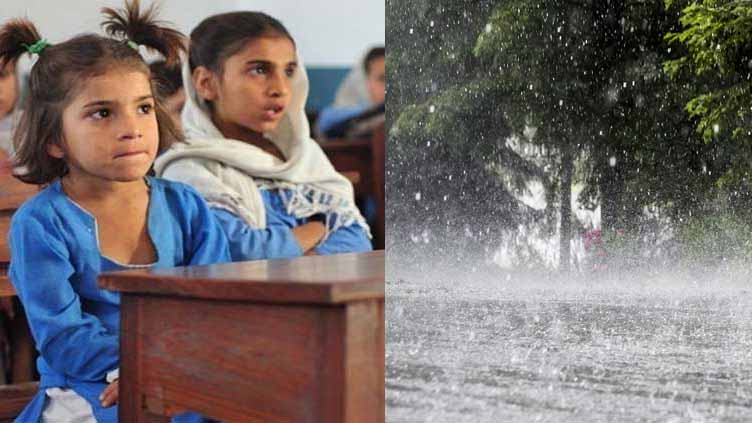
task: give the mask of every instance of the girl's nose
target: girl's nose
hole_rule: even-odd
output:
[[[138,131],[135,131],[131,132],[125,133],[119,138],[122,140],[130,140],[142,138],[142,134]]]
[[[138,128],[130,128],[132,129],[127,129],[121,132],[121,136],[120,134],[119,138],[121,141],[127,141],[139,139],[143,136],[141,132]]]
[[[285,74],[276,74],[270,79],[269,90],[269,95],[273,97],[281,97],[285,96],[289,94],[289,90],[288,81]]]
[[[124,120],[119,137],[120,140],[125,141],[137,139],[142,138],[142,132],[140,128],[137,120],[137,116],[128,114],[124,115],[123,120]]]

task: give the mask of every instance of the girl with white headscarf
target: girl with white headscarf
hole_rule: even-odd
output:
[[[175,146],[156,161],[155,170],[159,176],[191,184],[204,195],[230,239],[233,260],[293,257],[303,254],[326,254],[367,251],[371,249],[369,228],[355,204],[352,184],[335,170],[317,143],[310,138],[310,130],[304,109],[308,91],[308,79],[292,38],[281,23],[268,15],[256,12],[232,12],[206,18],[191,34],[188,62],[184,64],[183,76],[187,99],[182,115],[187,141]]]

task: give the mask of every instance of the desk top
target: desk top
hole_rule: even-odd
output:
[[[144,269],[102,273],[99,278],[99,287],[123,293],[176,296],[209,299],[272,303],[291,303],[336,304],[360,300],[384,298],[385,255],[383,250],[360,254],[342,254],[330,256],[312,256],[286,260],[263,260],[201,266],[182,267],[166,269]]]
[[[357,150],[362,150],[366,152],[370,151],[370,146],[371,140],[367,138],[347,139],[338,138],[337,139],[318,141],[318,143],[325,152],[334,152],[343,151],[345,152]]]

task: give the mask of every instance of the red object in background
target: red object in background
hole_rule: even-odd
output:
[[[602,233],[600,229],[595,229],[585,233],[583,236],[584,240],[584,246],[586,253],[587,251],[592,259],[592,271],[602,271],[608,269],[608,265],[605,263],[608,253],[604,247],[602,237]]]
[[[593,248],[602,246],[602,242],[601,231],[600,229],[595,229],[590,231],[589,231],[584,234],[584,247],[586,251],[590,251]]]

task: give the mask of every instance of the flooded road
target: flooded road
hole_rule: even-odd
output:
[[[414,275],[387,277],[387,421],[392,423],[445,422],[752,422],[752,291],[744,280],[728,283],[668,282],[660,278],[625,285],[623,281],[598,284],[578,281],[563,284],[551,281],[537,283],[521,282],[509,277],[498,281],[487,277],[464,283],[440,277],[433,280]]]

